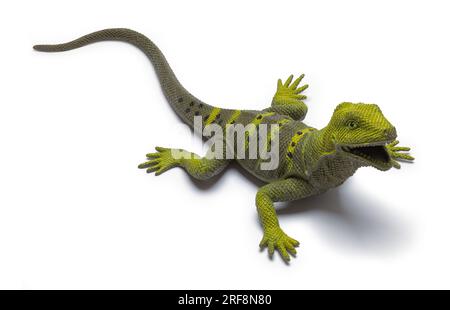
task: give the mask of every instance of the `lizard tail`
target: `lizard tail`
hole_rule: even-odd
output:
[[[149,39],[145,36],[133,30],[121,28],[112,28],[91,33],[69,42],[60,44],[48,45],[35,45],[33,48],[38,51],[45,52],[59,52],[66,51],[82,47],[89,44],[102,41],[121,41],[129,43],[135,46],[145,53],[153,65],[161,85],[162,90],[170,104],[179,116],[189,125],[193,126],[194,116],[202,116],[204,120],[214,111],[213,107],[202,102],[187,91],[179,82],[160,49]]]

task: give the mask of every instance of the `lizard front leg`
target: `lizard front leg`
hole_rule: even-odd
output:
[[[397,169],[400,169],[400,164],[398,161],[410,162],[414,160],[413,156],[409,155],[410,148],[408,147],[403,147],[397,146],[399,142],[400,141],[396,140],[386,145],[386,148],[390,157],[392,166]]]
[[[201,157],[191,152],[180,149],[174,149],[159,147],[155,147],[157,152],[146,154],[148,161],[147,161],[139,165],[138,168],[143,169],[147,169],[147,173],[155,172],[155,175],[159,175],[174,167],[181,167],[185,169],[188,174],[197,179],[202,180],[208,179],[220,173],[228,164],[230,160],[226,159],[216,159],[210,156]]]
[[[290,255],[296,255],[295,247],[299,245],[298,241],[288,236],[280,227],[276,212],[274,208],[274,202],[288,201],[300,199],[311,195],[315,192],[312,186],[303,180],[295,178],[289,178],[270,183],[260,188],[256,196],[256,204],[260,221],[263,227],[264,235],[260,243],[261,248],[268,247],[269,255],[272,256],[276,248],[286,263],[290,260]]]

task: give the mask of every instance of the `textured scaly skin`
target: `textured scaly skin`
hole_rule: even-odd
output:
[[[33,46],[36,50],[46,52],[57,52],[70,50],[92,43],[111,40],[127,42],[137,47],[145,53],[153,64],[166,98],[177,114],[188,124],[193,127],[194,116],[202,116],[203,125],[216,124],[224,128],[228,124],[256,124],[279,124],[279,150],[280,160],[278,168],[273,170],[261,170],[261,159],[211,159],[183,151],[196,156],[190,158],[174,159],[171,149],[156,147],[156,152],[147,154],[148,161],[138,166],[158,175],[173,167],[182,167],[194,178],[205,180],[215,176],[234,160],[253,175],[267,183],[258,190],[256,197],[256,205],[264,234],[259,246],[267,247],[271,256],[276,249],[287,263],[290,259],[290,255],[295,255],[299,242],[287,235],[280,227],[274,207],[275,202],[296,200],[320,193],[341,184],[363,166],[371,166],[383,171],[389,170],[391,167],[400,168],[398,160],[411,161],[415,159],[407,153],[410,149],[406,147],[397,147],[396,130],[383,115],[378,106],[373,104],[353,103],[344,102],[337,106],[328,125],[319,130],[302,122],[307,112],[307,107],[303,101],[306,97],[302,93],[309,85],[299,86],[303,78],[303,74],[294,81],[292,75],[283,83],[280,79],[270,108],[259,111],[224,109],[206,104],[189,93],[178,81],[162,53],[154,43],[142,34],[128,29],[105,29],[64,44]]]

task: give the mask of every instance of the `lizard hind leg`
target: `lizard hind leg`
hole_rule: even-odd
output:
[[[139,165],[138,168],[143,169],[147,169],[147,173],[155,172],[155,175],[159,175],[174,167],[182,167],[191,176],[197,179],[202,180],[208,179],[220,173],[228,164],[230,160],[224,159],[215,159],[208,156],[204,157],[201,157],[194,153],[179,149],[174,149],[159,147],[155,147],[157,152],[146,154],[148,161],[147,161]]]

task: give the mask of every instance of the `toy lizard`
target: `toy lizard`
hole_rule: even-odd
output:
[[[258,213],[264,232],[260,245],[261,249],[267,247],[271,257],[276,249],[287,263],[290,259],[290,255],[294,256],[299,242],[286,234],[280,227],[274,207],[275,202],[296,200],[320,193],[341,184],[363,166],[371,166],[384,172],[392,167],[400,168],[399,161],[411,161],[415,159],[407,153],[411,148],[398,146],[396,128],[385,118],[377,105],[345,102],[336,107],[329,123],[323,128],[318,130],[302,122],[307,112],[304,91],[309,85],[300,85],[303,75],[294,80],[292,75],[283,83],[280,79],[270,107],[259,111],[224,109],[204,103],[188,92],[178,81],[161,51],[150,39],[135,31],[120,28],[103,30],[89,34],[67,43],[51,45],[35,45],[34,50],[46,52],[61,52],[81,47],[95,42],[111,40],[127,42],[137,47],[145,53],[153,64],[166,98],[178,115],[189,125],[193,127],[195,117],[201,117],[203,126],[215,124],[224,128],[232,124],[248,125],[277,124],[279,140],[279,163],[277,168],[271,170],[261,169],[261,158],[251,159],[201,157],[183,150],[187,154],[195,155],[191,157],[175,158],[171,149],[156,146],[156,152],[147,154],[147,161],[138,166],[158,175],[174,167],[182,167],[188,174],[197,179],[206,180],[220,173],[231,161],[235,160],[250,173],[267,183],[259,189],[256,195],[256,204]]]

